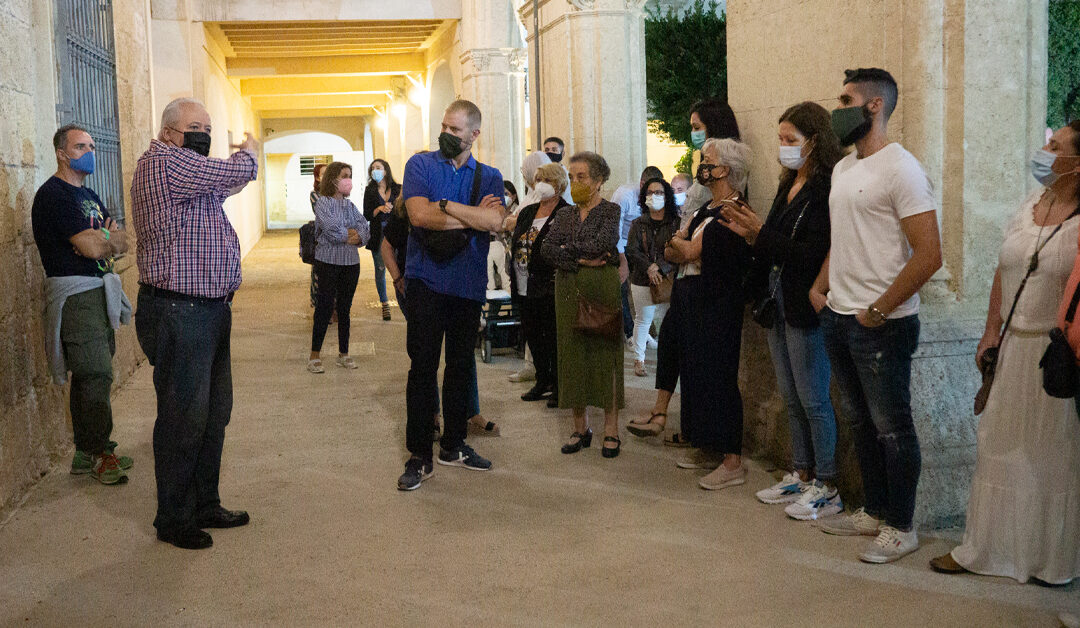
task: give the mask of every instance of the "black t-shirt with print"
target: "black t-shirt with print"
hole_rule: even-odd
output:
[[[113,260],[95,260],[82,257],[75,252],[70,238],[87,229],[100,229],[110,215],[98,195],[88,187],[76,187],[54,176],[48,179],[37,191],[32,208],[32,224],[35,241],[47,276],[103,276]]]

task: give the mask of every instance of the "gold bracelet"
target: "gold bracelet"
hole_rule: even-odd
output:
[[[879,309],[874,305],[870,305],[868,309],[868,314],[872,315],[875,318],[881,323],[888,321],[886,315]]]

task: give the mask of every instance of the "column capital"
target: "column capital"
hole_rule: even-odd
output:
[[[626,10],[638,12],[642,11],[648,0],[568,0],[575,10],[580,11],[605,10]]]
[[[524,73],[528,51],[522,48],[475,48],[466,51],[460,55],[460,61],[466,68],[468,74],[495,73]]]

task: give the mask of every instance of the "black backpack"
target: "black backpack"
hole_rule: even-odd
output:
[[[315,256],[317,240],[316,231],[316,225],[315,221],[310,221],[299,228],[299,254],[302,261],[307,264],[312,264],[315,260]]]

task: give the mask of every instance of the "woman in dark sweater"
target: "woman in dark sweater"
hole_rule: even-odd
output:
[[[363,199],[363,214],[371,226],[371,239],[367,246],[373,257],[375,283],[382,307],[382,318],[386,321],[391,319],[385,280],[385,264],[381,253],[382,233],[390,214],[393,210],[394,202],[400,193],[400,186],[394,179],[388,163],[381,159],[374,159],[369,167],[368,180]]]
[[[788,503],[786,513],[796,519],[815,519],[838,513],[842,508],[835,486],[836,422],[829,395],[830,367],[819,322],[807,296],[830,248],[829,195],[832,169],[844,153],[831,129],[829,113],[822,106],[806,101],[790,108],[779,119],[780,160],[784,168],[775,200],[764,223],[747,207],[735,207],[724,210],[736,230],[753,246],[757,267],[751,287],[759,296],[759,302],[776,303],[768,339],[779,388],[787,406],[792,439],[794,470],[773,486],[756,493],[760,501],[771,504]]]
[[[537,170],[534,187],[541,201],[525,206],[512,220],[516,221],[510,240],[512,264],[510,275],[513,294],[521,299],[523,331],[532,354],[536,372],[536,384],[520,398],[525,401],[540,400],[549,395],[548,407],[558,407],[557,334],[555,306],[555,268],[539,253],[557,214],[569,206],[561,197],[568,184],[566,172],[558,164],[546,164]]]

